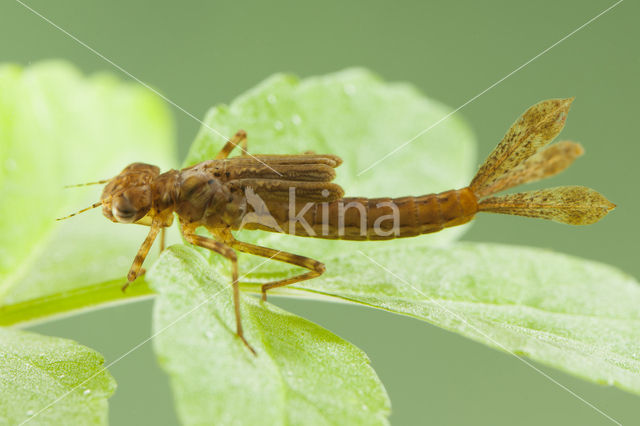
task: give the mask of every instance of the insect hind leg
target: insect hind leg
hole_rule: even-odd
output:
[[[247,133],[243,130],[238,130],[234,136],[229,140],[219,152],[214,159],[224,159],[228,157],[235,147],[239,147],[242,152],[241,155],[245,156],[249,155],[247,148],[248,144],[247,137]]]
[[[240,303],[240,296],[238,278],[238,267],[237,256],[234,250],[226,244],[195,234],[194,230],[186,227],[183,230],[183,235],[188,242],[195,245],[211,250],[221,255],[230,260],[232,272],[232,282],[233,296],[236,324],[236,334],[253,354],[256,355],[256,352],[248,342],[244,336],[241,318]]]
[[[230,232],[220,235],[228,245],[239,251],[275,260],[309,269],[308,272],[296,275],[292,277],[267,283],[261,286],[262,300],[266,302],[267,292],[268,290],[293,284],[320,276],[325,270],[325,265],[317,260],[303,256],[243,242],[236,240]]]

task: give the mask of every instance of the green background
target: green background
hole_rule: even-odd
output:
[[[400,1],[246,2],[64,1],[29,0],[29,5],[199,118],[213,104],[228,102],[272,73],[284,71],[306,76],[327,73],[354,65],[368,67],[390,81],[409,81],[429,96],[457,108],[614,3],[610,1]],[[569,170],[550,184],[579,184],[594,187],[618,205],[618,209],[597,225],[579,228],[514,217],[485,215],[479,218],[463,239],[475,241],[490,241],[544,247],[615,265],[639,277],[637,216],[640,206],[637,194],[639,145],[637,135],[640,64],[638,19],[640,7],[627,0],[461,109],[479,139],[479,156],[485,157],[513,121],[527,106],[546,98],[576,96],[563,137],[582,142],[588,153]],[[418,321],[355,306],[273,298],[278,305],[311,319],[366,350],[391,396],[393,424],[609,424],[608,419],[511,355],[498,352]],[[14,0],[0,3],[0,61],[27,64],[47,58],[66,58],[86,72],[109,71],[127,77]],[[177,424],[167,380],[157,366],[149,343],[110,368],[120,385],[110,404],[110,419],[114,425]],[[38,332],[75,339],[103,353],[109,362],[149,336],[151,301],[99,311],[34,327]],[[618,390],[590,384],[539,365],[545,373],[623,424],[640,424],[640,399]],[[174,108],[182,159],[200,124]],[[402,173],[381,164],[369,173]]]

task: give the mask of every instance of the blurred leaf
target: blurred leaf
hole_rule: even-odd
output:
[[[138,85],[120,82],[114,77],[103,75],[84,77],[70,65],[60,62],[46,62],[23,68],[11,65],[0,66],[0,198],[4,201],[0,205],[0,299],[3,305],[83,286],[124,277],[139,245],[146,233],[144,227],[121,227],[106,220],[98,209],[60,223],[55,223],[55,218],[77,210],[99,199],[102,187],[63,189],[64,185],[93,181],[113,176],[129,163],[135,161],[157,163],[164,168],[174,165],[172,122],[165,104],[154,94]]]
[[[524,356],[599,384],[613,385],[640,395],[640,285],[635,279],[610,266],[540,249],[486,244],[458,243],[446,248],[429,247],[417,240],[407,241],[403,248],[371,249],[364,243],[359,251],[338,254],[324,259],[328,271],[320,277],[294,287],[316,293],[332,296],[424,320],[492,347]],[[285,272],[269,277],[276,279],[288,276]],[[251,281],[250,275],[244,280]]]
[[[101,355],[71,340],[44,336],[7,328],[0,328],[0,340],[2,347],[0,354],[0,424],[15,425],[20,424],[35,415],[29,424],[40,425],[106,425],[108,413],[107,398],[115,391],[115,382],[109,373],[103,369],[103,359]]]
[[[148,273],[147,278],[158,294],[154,308],[154,346],[161,364],[171,377],[179,417],[184,424],[270,424],[386,424],[390,408],[387,395],[364,353],[352,345],[313,323],[249,296],[242,295],[243,323],[246,337],[258,353],[255,357],[236,336],[231,290],[228,279],[217,274],[198,252],[187,246],[173,246],[165,252]]]
[[[300,80],[293,76],[276,74],[235,100],[230,106],[222,105],[211,109],[204,120],[208,127],[203,127],[191,147],[184,166],[213,158],[224,144],[225,140],[209,129],[210,127],[229,137],[241,128],[248,132],[248,149],[250,153],[284,154],[310,151],[337,154],[345,161],[338,169],[336,182],[342,185],[347,195],[372,197],[418,195],[466,186],[470,182],[475,166],[475,140],[469,128],[459,116],[453,115],[426,132],[373,168],[358,176],[359,172],[445,117],[451,110],[438,102],[427,98],[410,85],[384,82],[365,69],[349,69],[338,73]],[[345,241],[313,240],[291,236],[243,230],[238,237],[246,241],[255,241],[314,257],[338,250],[350,251],[360,246],[361,242]],[[441,244],[456,239],[466,227],[456,227],[426,237],[433,244]],[[368,243],[389,246],[402,245],[399,241]]]

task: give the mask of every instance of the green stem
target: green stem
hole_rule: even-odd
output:
[[[122,291],[122,283],[127,281],[123,278],[58,293],[10,305],[0,307],[0,326],[15,325],[13,324],[29,325],[56,317],[68,315],[93,308],[109,305],[135,301],[153,296],[153,292],[146,281],[142,277],[131,284],[126,291]]]
[[[155,294],[143,277],[131,284],[126,291],[122,291],[122,283],[126,281],[124,278],[75,289],[41,297],[10,305],[0,306],[0,326],[16,325],[27,326],[57,318],[77,314],[81,312],[122,303],[136,302],[153,296]],[[273,296],[280,296],[320,300],[341,301],[338,298],[308,290],[291,287],[290,288],[274,289],[269,293]],[[240,283],[241,289],[246,293],[260,294],[260,283]]]

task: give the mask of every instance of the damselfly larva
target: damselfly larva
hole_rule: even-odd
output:
[[[556,174],[567,168],[584,151],[577,143],[564,141],[549,145],[564,126],[572,99],[559,99],[540,102],[527,110],[513,125],[479,170],[468,187],[436,194],[390,198],[345,197],[341,187],[331,182],[342,160],[334,155],[303,154],[299,155],[252,155],[247,152],[247,135],[240,130],[222,149],[216,158],[179,170],[171,170],[161,174],[158,167],[142,163],[130,164],[118,175],[106,181],[101,200],[88,208],[102,206],[104,215],[114,222],[150,225],[149,234],[138,251],[127,277],[129,283],[141,274],[143,262],[159,232],[173,223],[174,215],[178,217],[184,239],[188,242],[215,251],[230,260],[237,335],[253,351],[243,335],[239,303],[238,269],[236,250],[307,268],[308,272],[262,285],[262,298],[266,300],[266,291],[319,276],[325,271],[325,265],[314,259],[236,240],[231,231],[241,229],[259,229],[308,237],[353,240],[382,240],[415,236],[466,223],[480,211],[543,218],[575,225],[592,224],[604,216],[616,206],[594,190],[579,186],[566,186],[499,196],[492,195],[518,185],[539,180]],[[206,227],[213,238],[198,235],[195,231],[200,226]],[[242,156],[227,158],[236,145],[242,148]]]

